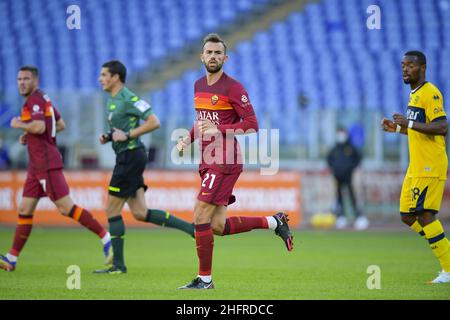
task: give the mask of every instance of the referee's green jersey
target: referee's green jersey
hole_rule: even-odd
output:
[[[113,97],[109,97],[107,102],[108,122],[111,130],[114,128],[120,129],[126,133],[132,129],[139,127],[139,119],[146,120],[153,112],[151,106],[146,101],[142,100],[125,86]],[[145,147],[138,137],[124,142],[112,142],[112,147],[116,154],[120,153],[127,150],[131,150],[143,147]]]

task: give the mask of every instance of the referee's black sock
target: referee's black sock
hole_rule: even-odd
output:
[[[124,242],[125,226],[121,215],[108,219],[110,227],[111,240],[113,249],[113,265],[121,268],[125,267],[123,250],[124,252]]]
[[[194,225],[173,215],[168,212],[162,210],[154,209],[148,209],[147,214],[145,221],[156,224],[162,226],[178,229],[185,232],[194,237]]]

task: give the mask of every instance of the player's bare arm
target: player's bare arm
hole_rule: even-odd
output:
[[[115,127],[112,136],[112,140],[116,142],[117,141],[127,141],[127,140],[136,138],[146,133],[152,132],[160,127],[160,122],[156,115],[151,115],[146,119],[147,120],[138,127],[134,129],[132,129],[127,133]]]
[[[428,123],[423,123],[415,121],[409,120],[402,114],[395,113],[393,116],[394,120],[394,123],[400,125],[403,130],[407,130],[407,128],[413,129],[421,133],[432,135],[446,135],[448,130],[448,125],[446,119],[441,119]]]
[[[61,117],[56,123],[56,132],[59,132],[64,130],[66,126],[64,121]]]
[[[381,126],[384,131],[387,132],[394,133],[396,132],[401,133],[407,135],[407,128],[403,128],[400,126],[396,124],[391,120],[386,118],[383,118],[381,122]]]
[[[43,120],[34,120],[30,122],[26,123],[22,121],[21,121],[19,117],[16,117],[11,120],[10,125],[12,128],[25,130],[24,131],[27,133],[33,134],[37,134],[39,135],[44,133],[46,128],[45,123]]]

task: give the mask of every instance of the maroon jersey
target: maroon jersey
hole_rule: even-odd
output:
[[[30,122],[34,120],[40,120],[45,121],[46,130],[41,134],[35,134],[27,133],[26,139],[29,157],[29,172],[44,172],[53,169],[58,169],[63,167],[62,157],[57,148],[56,141],[56,121],[59,121],[60,116],[56,109],[53,106],[51,101],[47,95],[40,90],[37,90],[27,98],[22,108],[21,119],[24,122]]]
[[[200,142],[200,148],[202,156],[202,160],[199,170],[206,168],[210,168],[219,172],[227,174],[238,173],[242,171],[242,158],[238,142],[233,135],[228,135],[228,142],[226,131],[242,129],[246,133],[248,129],[252,129],[256,132],[258,127],[254,111],[247,93],[243,86],[236,80],[223,73],[221,77],[217,82],[210,86],[207,83],[206,76],[196,81],[194,91],[194,103],[197,116],[197,120],[209,120],[218,126],[222,140],[219,136],[209,138],[204,136]]]

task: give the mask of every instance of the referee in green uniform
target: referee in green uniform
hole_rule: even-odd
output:
[[[126,273],[126,269],[123,252],[124,242],[125,226],[120,212],[126,202],[136,220],[179,229],[194,237],[194,225],[174,216],[165,211],[156,209],[147,209],[144,193],[148,187],[144,184],[143,174],[147,161],[147,155],[144,146],[139,137],[160,127],[159,119],[153,113],[151,106],[145,101],[141,99],[125,86],[126,76],[126,67],[120,61],[112,60],[103,64],[99,80],[104,90],[111,94],[107,102],[108,121],[110,126],[110,132],[102,134],[99,138],[101,144],[105,144],[111,141],[113,149],[116,154],[116,162],[110,184],[106,211],[109,223],[112,242],[111,267],[107,269],[94,271],[98,273]]]

